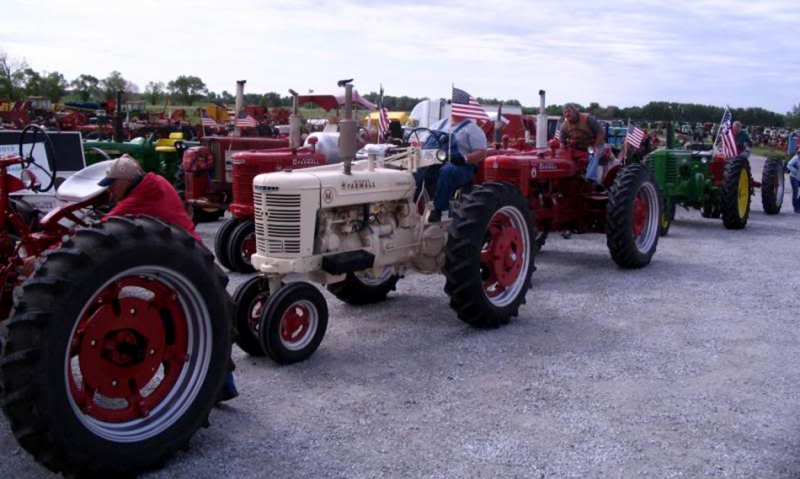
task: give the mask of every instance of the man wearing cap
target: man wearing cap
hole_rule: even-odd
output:
[[[732,125],[732,129],[735,140],[737,157],[746,158],[750,157],[752,145],[752,140],[749,134],[745,131],[742,128],[741,122],[735,120]]]
[[[179,196],[173,186],[164,178],[154,173],[145,174],[140,165],[135,159],[126,154],[114,161],[107,171],[105,178],[98,183],[101,186],[106,186],[112,199],[117,202],[107,216],[142,215],[147,215],[156,217],[172,225],[180,227],[187,231],[199,241],[201,240],[194,227],[193,223],[186,213]]]
[[[117,202],[107,216],[146,215],[160,219],[167,223],[184,229],[202,243],[200,236],[196,232],[193,223],[187,214],[176,190],[166,179],[152,172],[145,174],[138,161],[126,154],[114,161],[108,169],[105,178],[100,181],[98,185],[107,187],[112,200]],[[226,377],[222,392],[219,401],[227,401],[238,396],[232,372],[229,372]],[[233,361],[229,359],[229,366],[231,371],[235,368]]]
[[[604,151],[605,141],[605,133],[595,117],[587,113],[581,113],[579,108],[576,104],[570,103],[565,106],[563,114],[564,118],[560,131],[561,141],[566,147],[581,151],[587,152],[591,145],[594,150],[589,159],[586,170],[586,179],[599,183],[598,173],[599,161]]]

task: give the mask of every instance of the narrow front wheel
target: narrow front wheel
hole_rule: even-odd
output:
[[[289,364],[305,360],[315,352],[325,335],[328,321],[328,309],[325,299],[316,287],[306,282],[295,282],[286,285],[271,295],[261,315],[259,331],[261,344],[264,350],[272,359],[281,364]]]

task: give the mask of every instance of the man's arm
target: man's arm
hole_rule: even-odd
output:
[[[465,156],[466,162],[470,164],[476,164],[481,162],[486,158],[488,146],[486,136],[482,129],[474,122],[468,127],[469,143],[472,151]]]

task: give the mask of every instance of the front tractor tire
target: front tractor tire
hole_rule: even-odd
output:
[[[779,214],[782,206],[785,189],[785,180],[782,161],[772,158],[766,160],[762,174],[762,178],[761,195],[763,208],[766,214],[771,215]]]
[[[15,299],[15,314],[4,326],[6,345],[0,364],[3,389],[2,406],[18,443],[48,469],[71,477],[124,477],[158,466],[175,452],[186,447],[191,437],[204,425],[222,387],[230,350],[229,301],[225,288],[227,278],[214,263],[213,255],[183,230],[147,217],[128,218],[110,217],[107,222],[78,232],[46,255],[34,275],[23,284]]]
[[[471,192],[463,196],[461,201],[452,212],[453,223],[450,228],[445,251],[446,259],[443,271],[446,278],[445,291],[450,296],[450,304],[461,320],[473,326],[484,328],[496,327],[508,323],[513,316],[517,316],[521,305],[525,302],[525,295],[531,286],[530,279],[534,270],[535,240],[537,232],[534,216],[520,190],[507,183],[491,182],[474,186]]]
[[[252,277],[238,287],[234,294],[233,299],[235,307],[234,312],[234,328],[235,332],[234,341],[243,351],[252,356],[260,357],[267,355],[261,344],[259,331],[261,315],[270,296],[269,283],[265,277],[257,275]]]
[[[362,305],[378,303],[385,301],[389,293],[395,290],[397,282],[400,277],[394,273],[394,268],[386,267],[379,277],[375,278],[370,277],[362,273],[347,273],[345,280],[337,283],[327,285],[327,289],[340,300],[351,305]]]
[[[236,272],[248,274],[256,271],[251,262],[251,257],[256,251],[256,243],[255,224],[253,220],[244,220],[239,223],[231,232],[229,237],[227,258],[230,264],[230,270]]]
[[[721,196],[721,213],[724,226],[728,229],[742,229],[746,227],[750,211],[752,186],[750,174],[750,165],[748,160],[744,158],[733,158],[727,162],[724,169]]]
[[[612,258],[620,268],[633,269],[644,267],[649,264],[656,250],[660,233],[661,213],[661,201],[658,190],[648,169],[640,164],[631,164],[622,169],[616,177],[610,188],[606,214],[607,244]]]
[[[225,221],[218,230],[215,237],[214,248],[214,252],[218,262],[225,268],[229,270],[234,270],[230,259],[228,255],[228,246],[230,242],[231,235],[238,224],[238,220],[232,218]]]
[[[290,364],[308,359],[316,350],[325,336],[328,320],[328,309],[323,295],[314,285],[304,282],[295,282],[287,284],[271,294],[261,315],[259,329],[262,348],[278,364]]]

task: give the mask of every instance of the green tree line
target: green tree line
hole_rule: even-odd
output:
[[[0,99],[11,100],[22,100],[30,96],[42,96],[56,103],[68,98],[82,101],[114,99],[117,91],[124,91],[126,100],[144,100],[153,105],[162,103],[168,99],[175,104],[191,106],[198,102],[216,102],[230,104],[235,101],[234,94],[227,91],[217,93],[209,90],[201,78],[193,75],[181,75],[168,83],[150,81],[141,94],[137,85],[123,77],[121,72],[114,70],[103,79],[90,74],[82,74],[69,82],[60,72],[34,71],[25,60],[14,59],[0,49]],[[719,122],[725,109],[719,106],[684,103],[654,101],[642,106],[625,107],[603,106],[595,102],[580,108],[602,119],[667,120],[682,122]],[[747,125],[755,125],[800,127],[800,103],[783,115],[759,107],[731,108],[733,118]],[[267,107],[291,107],[292,97],[272,92],[261,94],[248,92],[244,96],[245,104],[255,104]],[[384,104],[390,111],[409,111],[424,98],[384,95]],[[520,101],[513,99],[507,100],[476,98],[482,104],[501,104],[521,107]],[[549,105],[546,112],[551,115],[561,115],[564,105]],[[378,92],[371,92],[363,97],[376,104],[380,98]],[[523,114],[538,114],[538,107],[523,107]]]

